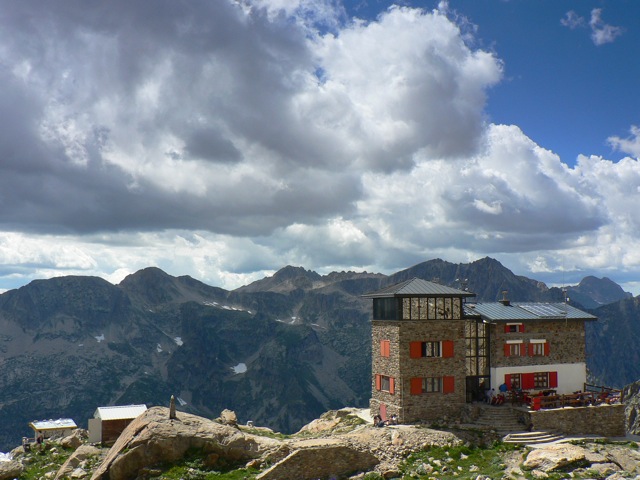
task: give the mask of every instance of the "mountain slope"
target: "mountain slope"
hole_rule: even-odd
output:
[[[459,288],[465,285],[482,301],[495,301],[506,289],[512,301],[558,301],[563,291],[514,274],[494,259],[487,258],[459,266],[439,259],[425,262],[390,276],[369,273],[337,272],[323,276],[299,267],[286,267],[270,277],[232,291],[211,287],[188,276],[174,277],[154,267],[133,273],[116,286],[96,277],[67,277],[39,280],[0,295],[0,451],[14,446],[28,432],[27,423],[35,419],[70,417],[83,427],[97,406],[130,403],[167,406],[170,395],[178,396],[182,410],[207,416],[217,415],[223,408],[234,407],[241,422],[248,420],[290,433],[325,411],[345,406],[367,407],[371,388],[371,303],[360,295],[415,276]],[[614,385],[635,380],[640,374],[633,339],[638,338],[638,299],[628,299],[601,307],[595,313],[603,319],[588,332],[589,366],[593,377]],[[581,290],[586,299],[597,303],[620,296],[620,291],[605,278],[601,282],[589,280]]]

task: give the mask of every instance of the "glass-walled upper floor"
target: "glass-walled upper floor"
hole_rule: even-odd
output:
[[[459,297],[389,297],[385,298],[373,298],[373,320],[431,320],[454,319],[461,319],[462,313],[462,299]]]

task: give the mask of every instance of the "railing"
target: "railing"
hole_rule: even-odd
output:
[[[587,390],[570,394],[557,395],[554,391],[536,392],[527,391],[509,392],[508,399],[512,404],[517,404],[522,405],[529,404],[534,410],[559,408],[568,407],[579,407],[583,406],[620,403],[622,399],[620,390],[604,387],[597,387],[597,390]]]
[[[547,409],[567,407],[579,407],[583,406],[620,403],[621,400],[619,391],[615,392],[612,388],[612,391],[597,392],[591,391],[579,392],[571,394],[541,396],[532,398],[532,404],[535,408],[538,404],[540,409]]]
[[[616,395],[619,396],[621,401],[623,396],[621,390],[608,387],[604,386],[600,386],[584,383],[584,388],[582,389],[586,392],[596,392],[602,394]]]

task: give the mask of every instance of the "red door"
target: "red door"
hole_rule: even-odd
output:
[[[387,409],[385,404],[380,404],[380,415],[383,421],[387,419]]]

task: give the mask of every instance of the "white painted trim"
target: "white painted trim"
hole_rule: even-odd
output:
[[[519,340],[507,340],[506,343],[509,344],[522,344],[523,342],[523,340],[521,339]]]
[[[538,344],[542,343],[543,344],[547,342],[547,340],[545,339],[530,339],[530,343]]]
[[[519,326],[523,324],[522,322],[517,323],[513,322],[507,322],[506,324],[507,326],[511,326],[514,325]]]

